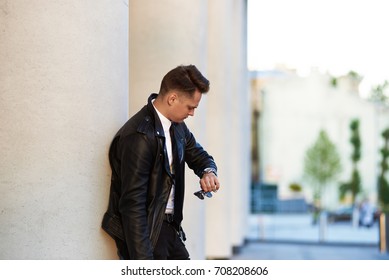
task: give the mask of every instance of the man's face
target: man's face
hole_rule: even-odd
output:
[[[200,102],[202,95],[197,89],[191,98],[190,96],[183,94],[177,95],[177,97],[172,104],[171,108],[170,109],[170,119],[171,121],[179,123],[184,121],[188,116],[194,116],[194,112],[195,110],[198,106]]]

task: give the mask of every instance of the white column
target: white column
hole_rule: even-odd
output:
[[[233,118],[233,102],[237,102],[233,95],[233,82],[235,69],[232,69],[233,43],[233,36],[231,31],[232,25],[230,16],[232,15],[232,0],[211,0],[209,4],[209,76],[212,83],[212,95],[210,95],[207,110],[207,114],[210,121],[207,126],[207,138],[209,142],[210,149],[214,152],[214,156],[218,166],[218,174],[223,187],[214,197],[211,201],[207,201],[206,238],[206,253],[208,258],[229,258],[232,254],[232,246],[231,219],[232,209],[230,203],[232,196],[234,167],[233,162],[236,158],[232,152],[233,146],[233,142],[232,133],[234,133],[232,124]]]
[[[199,1],[168,0],[162,1],[144,0],[140,1],[132,0],[130,4],[130,96],[129,101],[130,115],[134,114],[145,104],[150,93],[159,91],[160,83],[164,75],[170,70],[181,64],[195,64],[207,78],[207,1],[203,0]],[[186,195],[184,205],[184,217],[183,226],[188,238],[186,244],[192,259],[205,259],[204,237],[205,233],[204,217],[204,202],[199,200],[193,194],[199,187],[199,180],[189,169],[186,173]],[[186,122],[198,141],[207,149],[208,147],[205,135],[206,105],[208,97],[204,96],[193,118]]]
[[[208,258],[224,259],[231,257],[233,247],[242,245],[247,229],[247,218],[249,203],[248,196],[250,176],[250,136],[250,114],[246,59],[246,1],[236,0],[211,0],[209,4],[209,74],[212,85],[213,94],[209,98],[207,113],[208,119],[212,121],[207,123],[207,135],[210,147],[215,152],[214,156],[218,164],[219,176],[223,187],[207,205],[207,214],[206,253]]]
[[[100,228],[102,216],[107,206],[110,178],[110,171],[107,155],[108,148],[114,133],[127,118],[128,84],[128,1],[90,0],[45,1],[41,0],[31,1],[0,1],[0,154],[0,259],[96,259],[117,258],[113,242]]]
[[[231,16],[233,40],[232,45],[233,49],[232,56],[232,68],[235,69],[232,84],[232,98],[234,101],[232,109],[232,128],[229,134],[232,139],[232,149],[230,149],[232,156],[232,182],[231,191],[232,193],[230,205],[231,209],[231,221],[230,228],[232,236],[232,243],[233,247],[241,247],[248,232],[248,219],[250,211],[250,200],[249,195],[250,189],[251,167],[251,156],[250,152],[251,146],[251,116],[250,93],[248,87],[248,76],[246,50],[247,48],[247,38],[246,33],[247,17],[246,13],[247,9],[246,5],[246,1],[238,0],[233,0],[233,12]]]

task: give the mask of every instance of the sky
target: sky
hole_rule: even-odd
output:
[[[328,72],[332,75],[337,76],[348,73],[351,69],[364,77],[363,86],[368,87],[377,84],[382,84],[385,80],[389,80],[389,1],[385,0],[248,0],[248,65],[250,70],[267,70],[272,69],[277,65],[282,65],[298,70],[302,75],[307,74],[312,66],[323,72]]]

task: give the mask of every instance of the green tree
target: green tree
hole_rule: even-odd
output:
[[[321,203],[322,195],[327,184],[335,179],[342,169],[341,162],[337,149],[334,143],[332,143],[327,134],[324,130],[321,130],[317,139],[313,145],[306,151],[304,162],[304,174],[312,183],[314,191],[314,199],[318,203],[318,207],[322,207]]]
[[[386,175],[389,169],[388,158],[389,160],[389,128],[387,128],[387,129],[383,131],[382,136],[384,139],[384,143],[383,147],[380,151],[382,158],[380,165],[381,169],[378,180],[378,194],[379,200],[381,207],[384,212],[389,212],[389,184],[387,178],[386,180]]]
[[[384,84],[374,86],[372,89],[369,97],[370,101],[381,104],[385,106],[388,106],[389,97],[385,93],[388,88],[389,90],[389,83],[386,79],[383,83]]]
[[[340,198],[343,199],[348,192],[352,194],[352,204],[356,203],[355,202],[356,196],[360,193],[362,188],[361,185],[361,179],[357,164],[361,157],[361,142],[359,130],[359,119],[353,119],[350,124],[351,133],[350,142],[353,147],[353,151],[351,155],[352,165],[352,173],[350,181],[345,183],[341,184],[339,189],[340,193]]]

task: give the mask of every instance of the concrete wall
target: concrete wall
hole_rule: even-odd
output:
[[[100,228],[101,219],[107,205],[110,177],[107,152],[110,141],[118,126],[127,119],[129,109],[125,105],[128,101],[128,5],[127,1],[91,0],[42,1],[0,0],[0,154],[0,259],[96,259],[115,258],[113,243]]]

